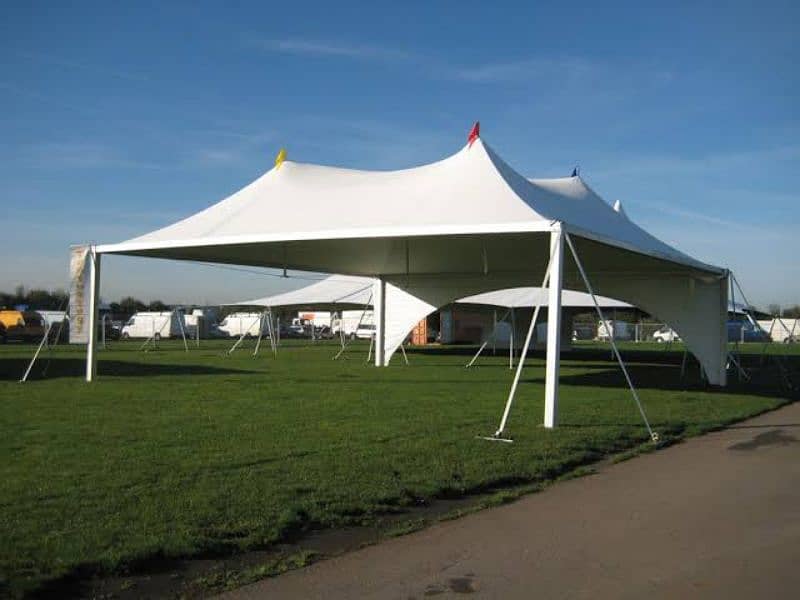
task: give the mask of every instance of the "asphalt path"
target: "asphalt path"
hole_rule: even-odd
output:
[[[557,484],[513,503],[447,522],[241,588],[227,595],[231,599],[272,598],[323,598],[327,600],[366,598],[412,599],[460,597],[487,598],[800,598],[800,402],[725,429],[600,470],[597,474]]]

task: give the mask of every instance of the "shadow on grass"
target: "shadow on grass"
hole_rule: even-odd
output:
[[[98,372],[100,376],[148,376],[171,375],[187,376],[206,375],[239,374],[257,374],[257,371],[234,369],[193,364],[182,365],[174,364],[149,364],[110,360],[100,360],[98,366]],[[74,358],[54,358],[49,361],[45,358],[35,364],[28,379],[33,380],[79,377],[85,376],[86,363],[84,359]],[[19,381],[30,363],[30,358],[8,358],[0,361],[0,381]]]

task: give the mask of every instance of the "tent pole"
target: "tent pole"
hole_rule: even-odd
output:
[[[340,334],[342,347],[339,351],[333,358],[333,360],[337,360],[343,353],[348,345],[345,337],[343,311],[342,311],[339,318],[340,326]],[[373,289],[366,303],[359,318],[354,336],[360,328],[368,308],[371,305],[374,291]],[[371,357],[371,345],[370,348],[370,352],[366,361],[369,362]]]
[[[25,383],[44,345],[46,345],[47,341],[53,325],[52,321],[47,327],[44,336],[39,345],[32,359],[23,376],[20,380],[20,383]]]
[[[374,306],[376,319],[375,328],[375,366],[385,366],[386,319],[386,282],[383,277],[379,277],[374,287],[377,298]]]
[[[255,319],[251,324],[241,335],[239,339],[235,343],[232,348],[228,351],[228,355],[232,354],[241,343],[245,337],[250,331],[255,324],[259,322],[259,319]]]
[[[498,430],[493,435],[493,439],[499,439],[504,432],[521,374],[527,352],[541,307],[542,295],[540,294],[535,308],[532,317],[519,361],[518,362],[515,374]],[[552,262],[552,255],[548,261],[542,283],[542,288],[546,287],[548,284]]]
[[[268,325],[269,329],[268,329],[273,356],[277,356],[277,344],[275,327],[271,307],[267,307],[267,311]]]
[[[653,431],[648,420],[635,388],[615,343],[613,336],[610,336],[612,347],[635,401],[649,433],[652,441],[657,442],[659,439],[659,435]],[[603,314],[581,262],[578,256],[569,234],[565,232],[565,238],[587,290],[591,296],[598,315],[601,321],[604,321]]]
[[[90,246],[88,260],[89,258],[91,268],[90,275],[90,282],[89,313],[87,353],[86,376],[86,382],[92,382],[97,374],[97,328],[99,317],[99,299],[100,277],[101,255],[97,253],[94,246]]]
[[[189,350],[183,323],[183,318],[180,317],[177,310],[174,310],[173,313],[176,319],[177,318],[183,341],[185,350],[188,353]]]
[[[687,362],[688,349],[685,348],[683,353],[682,360],[680,375],[680,379],[683,380],[685,375],[685,371]]]
[[[259,322],[259,329],[257,341],[254,349],[253,356],[255,356],[258,354],[263,335],[264,325],[264,318],[267,311],[263,311],[260,317]]]
[[[790,389],[794,389],[794,384],[784,363],[781,358],[780,354],[775,355],[777,365],[785,386]],[[741,295],[745,305],[749,308],[750,304],[749,301],[746,297],[740,284],[734,274],[731,272],[730,277],[732,285],[735,284]],[[752,317],[749,312],[745,309],[745,314],[753,326],[758,330],[765,333],[763,329]],[[744,375],[747,375],[746,370]],[[738,367],[743,370],[741,366]]]
[[[514,349],[514,338],[516,326],[515,312],[513,306],[510,310],[511,316],[511,328],[509,350],[509,369],[513,369]]]
[[[493,316],[495,316],[494,323],[494,327],[490,335],[484,343],[480,347],[476,353],[473,357],[465,367],[468,368],[472,366],[485,348],[488,344],[491,339],[493,343],[493,347],[496,347],[497,330],[497,326],[498,322],[496,318],[496,309]],[[501,319],[502,322],[509,314],[510,308]]]
[[[548,288],[548,314],[547,329],[544,425],[547,428],[555,428],[558,422],[558,407],[561,329],[561,300],[563,285],[564,233],[560,228],[551,232],[551,257],[550,280]]]
[[[498,322],[497,317],[497,309],[494,309],[493,312],[493,344],[492,351],[493,355],[496,355],[496,336],[495,334],[497,327]]]
[[[400,346],[401,352],[402,352],[405,363],[408,367],[409,363],[405,349],[403,343],[401,343]]]
[[[371,359],[372,355],[373,346],[375,341],[375,336],[374,334],[370,336],[370,344],[368,352],[368,356],[366,362],[369,363]]]

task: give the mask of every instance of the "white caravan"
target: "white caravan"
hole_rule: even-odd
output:
[[[332,333],[337,334],[343,329],[345,336],[355,336],[359,327],[359,322],[361,322],[361,331],[358,337],[371,337],[372,334],[367,335],[366,329],[370,329],[373,333],[375,327],[374,314],[372,310],[362,311],[364,310],[346,310],[339,313],[342,315],[331,319],[331,329]]]
[[[262,313],[240,312],[228,314],[217,326],[216,330],[223,335],[231,337],[239,337],[243,334],[256,337],[259,333],[259,327],[262,317]]]
[[[183,314],[175,311],[167,312],[137,312],[126,322],[121,331],[120,335],[122,339],[137,338],[148,338],[152,337],[156,340],[182,336],[183,322]]]

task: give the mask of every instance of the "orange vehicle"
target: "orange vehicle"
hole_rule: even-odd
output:
[[[30,311],[23,312],[16,310],[0,310],[0,343],[4,343],[9,340],[13,340],[32,341],[41,339],[44,334],[44,324],[43,320],[36,312]]]

